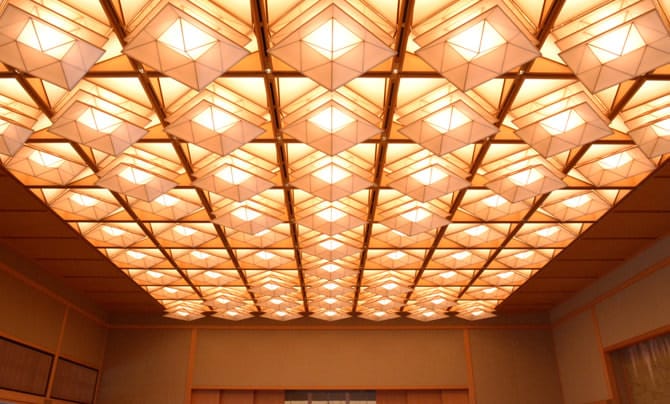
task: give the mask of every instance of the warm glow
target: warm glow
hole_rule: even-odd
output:
[[[45,152],[40,151],[36,150],[37,151],[32,152],[29,158],[32,161],[44,167],[52,168],[56,168],[62,165],[65,161],[58,157]]]
[[[415,173],[411,175],[411,177],[425,186],[433,184],[447,177],[448,177],[448,173],[442,168],[438,166],[432,166]]]
[[[542,237],[549,237],[555,234],[560,230],[560,226],[553,226],[538,230],[535,232]]]
[[[91,207],[96,205],[101,202],[94,198],[90,197],[86,195],[78,194],[72,194],[69,198],[71,201],[81,206],[86,207]]]
[[[497,289],[494,287],[492,287],[490,288],[485,289],[482,291],[486,294],[491,294],[495,292],[496,292]]]
[[[491,196],[486,198],[482,200],[482,204],[483,203],[489,207],[494,208],[495,208],[499,207],[509,202],[506,199],[499,195],[493,195]]]
[[[269,229],[264,229],[254,234],[254,237],[261,237],[271,232],[270,231]]]
[[[456,273],[455,271],[449,271],[441,273],[440,272],[440,277],[445,278],[443,279],[448,279],[453,277],[457,274]]]
[[[325,220],[329,222],[334,222],[347,216],[347,214],[343,212],[342,211],[332,207],[323,210],[317,213],[316,215],[324,220]]]
[[[343,25],[335,19],[331,19],[302,39],[302,40],[315,50],[330,60],[336,59],[348,52],[358,44],[363,41]]]
[[[657,136],[661,137],[670,136],[670,118],[658,122],[652,125],[651,126],[652,130],[656,133]]]
[[[324,314],[330,317],[332,317],[338,314],[334,311],[330,310],[328,312],[327,310]]]
[[[286,316],[288,313],[285,312],[280,310],[275,313],[277,316],[282,317]]]
[[[53,28],[37,20],[30,18],[27,23],[17,38],[17,41],[56,59],[62,59],[74,44],[74,40],[61,31]]]
[[[206,271],[205,274],[208,277],[212,279],[217,279],[222,277],[223,275],[217,272],[211,271]]]
[[[222,297],[218,297],[217,299],[216,297],[216,301],[221,304],[225,304],[230,303],[230,300],[226,298]]]
[[[201,260],[204,260],[211,257],[211,255],[207,253],[199,251],[192,251],[190,254],[194,257]]]
[[[426,118],[426,122],[435,128],[438,132],[445,133],[464,125],[472,121],[471,119],[454,107],[449,107]]]
[[[562,202],[564,205],[570,208],[577,208],[584,205],[589,202],[591,201],[591,197],[588,195],[584,194],[582,195],[576,196],[566,200]]]
[[[588,44],[591,50],[601,63],[605,64],[643,47],[647,45],[634,24],[628,24],[605,34],[593,40]]]
[[[155,279],[159,279],[163,277],[165,275],[162,273],[150,270],[146,272],[146,274]]]
[[[230,317],[235,317],[239,315],[236,311],[230,310],[228,312],[227,310],[225,314]]]
[[[274,283],[268,283],[262,286],[265,287],[263,288],[270,290],[270,291],[274,291],[280,288],[280,286]]]
[[[406,212],[401,215],[405,219],[415,223],[419,222],[431,216],[431,213],[424,209],[420,208],[416,208],[416,209]]]
[[[281,299],[277,298],[272,298],[270,301],[270,303],[277,305],[284,303],[285,302]]]
[[[338,131],[356,121],[351,117],[338,109],[331,106],[309,119],[309,121],[327,132],[333,133]]]
[[[109,226],[103,226],[102,229],[104,232],[111,236],[116,237],[120,236],[126,233],[127,232],[121,229]]]
[[[544,178],[544,176],[538,169],[532,168],[514,174],[509,177],[510,181],[516,185],[521,187],[530,185]]]
[[[481,310],[476,310],[472,312],[471,311],[471,315],[475,317],[477,317],[483,314],[484,312]]]
[[[339,287],[336,283],[330,282],[322,286],[326,289],[330,291],[332,291],[338,288]]]
[[[430,302],[436,305],[442,304],[442,303],[446,302],[446,299],[442,298],[435,298]]]
[[[239,169],[233,166],[227,165],[222,168],[218,170],[215,176],[226,182],[234,185],[238,185],[243,183],[252,176],[246,172]]]
[[[390,282],[383,285],[382,284],[382,288],[386,289],[386,290],[390,291],[397,288],[398,286],[396,283]]]
[[[330,164],[314,172],[312,175],[320,179],[325,182],[332,184],[337,183],[351,176],[349,172],[333,164]]]
[[[462,57],[468,61],[472,61],[474,59],[492,51],[506,43],[505,39],[498,33],[488,21],[482,21],[449,39],[448,42],[456,52],[458,52]]]
[[[341,267],[335,264],[330,263],[322,266],[321,268],[330,273],[333,273],[339,270]]]
[[[113,116],[98,110],[91,108],[87,108],[79,117],[76,121],[98,132],[109,134],[113,132],[123,124],[123,121]]]
[[[166,194],[163,194],[156,198],[155,201],[156,202],[161,205],[167,207],[175,206],[179,201],[180,200],[176,198]]]
[[[278,256],[277,255],[271,252],[265,251],[260,251],[255,254],[255,255],[261,259],[265,260],[269,260],[274,258]]]
[[[180,310],[175,313],[182,317],[186,317],[189,316],[190,313],[188,311],[182,310]]]
[[[604,169],[609,170],[613,170],[623,166],[631,162],[632,158],[627,152],[623,152],[608,157],[601,160],[597,163]]]
[[[334,239],[328,239],[318,244],[322,247],[328,250],[332,251],[342,246],[344,244]]]
[[[325,299],[324,298],[324,302],[331,305],[337,302],[337,299],[332,297],[330,297]]]
[[[187,237],[192,235],[196,233],[198,231],[192,228],[180,225],[176,225],[173,229],[175,232],[183,236]]]
[[[164,287],[163,290],[168,293],[170,294],[174,294],[177,293],[177,289],[176,289],[169,287]]]
[[[138,185],[142,185],[146,184],[151,181],[155,177],[149,173],[133,167],[127,167],[120,172],[119,176],[130,182]]]
[[[382,311],[378,311],[374,313],[374,315],[380,318],[385,316],[386,314],[386,313]]]
[[[540,124],[550,135],[555,136],[560,135],[586,123],[579,114],[573,110],[567,110],[551,117],[547,118],[540,122]]]
[[[534,255],[534,252],[530,250],[526,251],[520,252],[514,255],[516,258],[521,259],[527,259]]]
[[[473,237],[477,237],[483,234],[488,231],[488,227],[484,225],[480,225],[478,226],[472,227],[465,230],[463,231],[469,235]]]
[[[458,260],[463,260],[470,257],[472,254],[471,252],[467,251],[460,251],[462,252],[455,253],[450,256]]]
[[[435,314],[435,312],[431,311],[427,311],[421,314],[423,315],[423,316],[428,318],[434,316]]]
[[[216,42],[215,38],[207,34],[182,18],[178,18],[157,40],[166,45],[175,51],[193,60],[197,59],[213,46]]]
[[[143,253],[138,251],[129,250],[128,252],[127,250],[127,255],[134,259],[138,259],[136,260],[142,259],[146,257],[146,254]]]
[[[379,299],[378,303],[384,306],[388,305],[388,304],[392,303],[392,300],[387,298],[385,298],[380,300]]]
[[[399,251],[398,250],[390,253],[386,254],[387,257],[393,260],[397,260],[402,258],[408,254],[403,253],[405,252]]]
[[[241,207],[231,212],[231,214],[240,219],[246,221],[252,221],[256,219],[262,215],[260,213],[246,207]]]
[[[512,271],[508,271],[506,272],[498,273],[496,276],[502,279],[507,279],[513,276],[514,274],[514,272]]]
[[[218,108],[210,106],[193,118],[192,121],[197,124],[215,132],[219,133],[223,132],[239,121],[238,118]]]

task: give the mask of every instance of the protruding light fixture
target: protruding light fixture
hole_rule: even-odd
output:
[[[650,160],[637,148],[633,148],[616,152],[579,166],[575,169],[590,181],[597,186],[605,186],[652,171],[656,168],[655,164]]]
[[[328,261],[332,261],[340,259],[344,257],[350,256],[360,252],[360,249],[354,247],[335,238],[330,237],[325,239],[319,238],[307,243],[303,249],[304,252],[308,254]]]
[[[389,182],[389,186],[421,202],[426,202],[460,190],[469,186],[469,182],[458,175],[446,169],[439,164],[433,164],[420,169]],[[391,175],[392,178],[396,176]]]
[[[120,163],[115,167],[101,177],[96,183],[96,185],[130,196],[149,202],[157,198],[176,186],[178,184],[171,180],[152,173],[145,169],[124,163]]]
[[[319,161],[319,164],[309,167],[309,171],[304,175],[298,178],[292,182],[293,185],[323,199],[330,201],[334,201],[350,195],[371,185],[371,182],[360,176],[350,171],[351,168],[338,159],[334,158],[330,158]]]
[[[598,194],[592,191],[577,193],[570,193],[558,200],[549,202],[541,208],[557,219],[563,221],[577,220],[588,215],[593,215],[602,214],[610,208],[611,204],[607,202]]]
[[[0,118],[0,155],[4,155],[13,156],[23,145],[33,132],[32,130]]]
[[[49,204],[51,208],[57,209],[89,219],[96,220],[102,220],[121,208],[116,204],[101,200],[95,197],[82,192],[67,191],[51,202]]]
[[[67,185],[84,173],[87,168],[83,165],[66,159],[46,151],[36,149],[26,146],[18,151],[10,160],[5,163],[6,168],[37,178],[48,183],[63,185]]]
[[[132,114],[136,124],[119,118],[98,108],[91,106],[75,100],[70,106],[57,116],[49,131],[72,141],[86,145],[94,149],[116,156],[120,154],[146,134],[147,130],[141,127],[149,123],[148,119]],[[126,113],[127,117],[131,113]]]
[[[249,52],[241,46],[249,42],[249,38],[223,25],[211,26],[168,3],[163,9],[144,25],[132,32],[124,49],[125,54],[196,90],[201,90],[246,56]]]
[[[515,119],[514,124],[520,127],[515,133],[531,146],[542,156],[549,157],[581,145],[589,143],[608,135],[612,132],[609,128],[607,119],[592,103],[584,93],[574,95],[566,100],[560,101]]]
[[[238,204],[231,209],[225,208],[218,211],[214,212],[215,216],[214,222],[239,231],[251,234],[256,234],[262,231],[270,228],[282,222],[275,217],[244,204]]]
[[[35,12],[48,14],[51,24],[11,4],[8,4],[0,16],[0,61],[14,67],[19,70],[69,90],[73,88],[104,53],[102,49],[73,34],[82,35],[97,42],[104,43],[104,38],[88,30],[81,22],[76,23],[67,19],[59,14],[44,10],[41,5],[33,4],[26,6],[34,8]]]
[[[637,76],[644,74],[670,62],[670,34],[653,1],[644,0],[622,6],[619,2],[607,2],[557,29],[553,33],[558,39],[555,44],[561,49],[560,56],[589,90],[597,92]]]
[[[484,9],[478,4],[445,17],[439,15],[434,18],[438,25],[427,23],[425,29],[420,26],[413,28],[417,34],[415,41],[421,48],[415,53],[461,90],[468,90],[534,59],[540,55],[533,38],[505,5],[499,2]]]
[[[166,132],[183,140],[201,147],[224,157],[264,133],[264,129],[255,124],[242,119],[218,106],[208,101],[204,100],[180,116],[165,128]]]
[[[518,202],[565,187],[565,183],[548,169],[541,165],[537,165],[519,170],[510,174],[503,174],[498,178],[487,183],[485,186],[511,202],[514,203]]]
[[[221,195],[239,202],[244,201],[270,188],[275,184],[267,180],[273,177],[272,173],[259,167],[245,163],[236,165],[237,159],[231,159],[207,173],[196,173],[197,179],[193,181],[193,185],[211,192]],[[250,171],[245,170],[244,168],[250,169]]]
[[[412,140],[423,147],[440,156],[448,153],[497,133],[498,128],[486,120],[461,101],[457,101],[423,118],[413,122],[398,131],[407,136]]]
[[[292,122],[281,131],[294,138],[320,151],[329,155],[337,154],[358,144],[381,132],[381,129],[337,102],[331,100],[323,104],[306,115],[301,117],[294,121],[290,115],[285,121]],[[302,112],[301,108],[298,113]]]
[[[375,23],[367,19],[364,13],[356,13],[354,18],[339,6],[332,4],[320,10],[323,3],[317,3],[313,7],[305,11],[304,15],[289,22],[271,38],[275,45],[269,50],[271,54],[330,90],[334,90],[369,70],[395,54],[386,44],[389,39],[386,34],[383,42],[367,29],[375,26]]]
[[[403,208],[386,213],[387,217],[381,223],[388,227],[395,229],[403,233],[411,236],[444,226],[449,224],[449,220],[437,215],[422,207],[415,204],[409,204]]]
[[[329,206],[305,217],[298,219],[298,223],[305,226],[322,233],[330,235],[338,234],[358,226],[364,223],[362,219],[347,213],[333,206]]]

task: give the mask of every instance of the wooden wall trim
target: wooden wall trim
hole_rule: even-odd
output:
[[[670,333],[670,323],[669,325],[663,326],[645,333],[625,340],[618,343],[614,344],[604,347],[604,352],[609,353],[609,352],[621,349],[638,343],[646,340]]]
[[[69,317],[70,306],[66,306],[60,328],[56,349],[54,352],[54,356],[48,383],[47,388],[46,398],[49,399],[51,398],[53,384],[57,368],[58,361],[61,356],[61,352],[65,331]]]
[[[468,398],[470,404],[476,404],[475,380],[474,373],[474,368],[472,358],[471,342],[470,337],[470,333],[468,329],[463,330],[464,343],[464,347],[466,359],[466,364],[468,375]]]
[[[342,390],[346,391],[359,390],[368,390],[403,391],[411,390],[418,391],[445,390],[450,391],[467,391],[470,386],[458,385],[412,386],[335,386],[337,387],[329,386],[264,386],[260,387],[248,386],[218,386],[196,385],[191,387],[191,390],[206,390],[213,391],[230,390],[253,391],[304,390],[313,391],[318,390],[333,391]]]
[[[457,330],[488,330],[492,329],[513,330],[549,330],[553,328],[552,324],[492,324],[488,325],[478,324],[441,325],[428,323],[416,325],[409,324],[403,325],[385,325],[381,324],[361,325],[322,325],[287,325],[283,324],[271,325],[243,325],[239,324],[229,325],[213,325],[209,324],[205,325],[189,324],[109,324],[107,328],[120,330],[127,329],[152,329],[156,330],[167,329],[187,329],[210,330],[243,331],[360,331],[396,331]]]
[[[609,396],[608,399],[612,400],[614,396],[613,387],[613,382],[610,377],[611,376],[608,370],[608,366],[607,361],[606,354],[603,347],[601,334],[600,327],[595,308],[595,306],[593,306],[590,311],[591,311],[591,319],[593,323],[596,339],[598,346],[599,355],[601,359],[604,376]]]
[[[195,358],[197,347],[198,329],[193,329],[191,333],[190,342],[188,362],[187,369],[187,374],[185,394],[185,403],[191,403],[191,395],[193,388],[193,375],[195,367]]]

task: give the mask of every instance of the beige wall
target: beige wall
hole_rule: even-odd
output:
[[[553,310],[555,348],[559,367],[562,387],[566,404],[590,403],[613,399],[613,392],[610,383],[604,354],[608,349],[634,341],[670,326],[670,293],[666,290],[670,282],[670,238],[664,238],[640,254],[632,258],[609,274]]]
[[[131,328],[110,330],[104,370],[98,403],[181,403],[189,387],[215,389],[367,388],[378,389],[467,388],[471,387],[470,367],[472,363],[477,403],[561,403],[561,396],[550,328],[515,328],[511,326],[495,326],[479,329],[458,328],[439,329],[428,326],[424,329],[311,329],[307,328],[245,329],[205,327],[193,328]],[[468,332],[470,343],[466,346]]]
[[[472,329],[470,333],[470,338],[475,391],[477,404],[514,404],[537,403],[550,404],[562,402],[560,384],[558,380],[558,372],[554,355],[551,329]]]

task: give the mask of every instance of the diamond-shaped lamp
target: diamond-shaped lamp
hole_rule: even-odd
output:
[[[333,159],[333,160],[324,164],[303,176],[298,178],[292,182],[293,185],[323,199],[330,201],[334,201],[354,193],[371,185],[369,181],[353,173],[342,166],[344,165]]]
[[[337,5],[330,5],[307,21],[296,19],[273,36],[279,39],[270,50],[271,54],[293,67],[326,88],[334,90],[371,69],[396,53],[365,27],[374,25],[361,13],[354,18]]]
[[[165,128],[166,132],[188,142],[196,145],[223,156],[228,154],[261,135],[265,131],[261,127],[240,118],[218,106],[204,100],[178,118]]]
[[[247,55],[248,51],[223,35],[219,33],[225,27],[210,27],[173,5],[168,4],[145,25],[132,34],[124,50],[125,54],[196,90],[201,90]],[[225,32],[231,36],[236,34]]]
[[[473,6],[449,18],[433,29],[419,35],[414,39],[421,48],[415,53],[461,90],[468,90],[534,59],[540,55],[534,41],[512,14],[501,2],[480,13],[480,7]]]
[[[373,125],[335,101],[328,101],[307,115],[283,129],[286,134],[327,154],[332,155],[336,154],[368,139],[382,131],[377,126]]]
[[[62,29],[75,24],[69,21],[56,26],[46,22],[13,5],[8,4],[0,16],[0,61],[12,66],[21,71],[40,78],[67,89],[72,89],[103,54],[103,50]],[[79,32],[87,30],[81,25],[77,25]],[[48,14],[52,19],[60,16],[54,13]]]
[[[0,119],[0,154],[12,156],[20,149],[33,132],[32,130],[3,119]]]
[[[146,134],[147,130],[128,121],[119,118],[98,108],[76,101],[69,106],[54,122],[49,131],[72,141],[86,145],[94,149],[116,156],[120,154]],[[144,120],[146,125],[149,120]]]
[[[145,169],[123,163],[120,163],[106,174],[99,178],[95,185],[149,202],[152,201],[175,187],[177,183],[171,180],[152,173]]]
[[[434,164],[399,178],[389,183],[389,186],[423,203],[470,186],[470,182],[447,170],[438,164]]]
[[[511,202],[514,203],[559,189],[567,186],[564,182],[545,167],[541,165],[537,165],[522,169],[510,174],[501,176],[501,177],[487,183],[485,186]]]
[[[617,2],[608,2],[575,20],[571,23],[557,29],[553,33],[558,39],[555,44],[561,49],[560,56],[589,90],[596,92],[637,76],[644,74],[670,62],[670,35],[654,3],[649,0],[643,0],[623,7]]]
[[[457,101],[433,113],[402,128],[398,131],[405,135],[418,144],[440,156],[485,138],[498,132],[498,128],[486,120],[461,101]]]
[[[611,134],[611,130],[606,119],[583,94],[578,94],[565,101],[553,104],[514,120],[514,124],[520,127],[516,132],[518,136],[531,146],[540,154],[545,157],[549,157],[578,146],[586,144]]]

